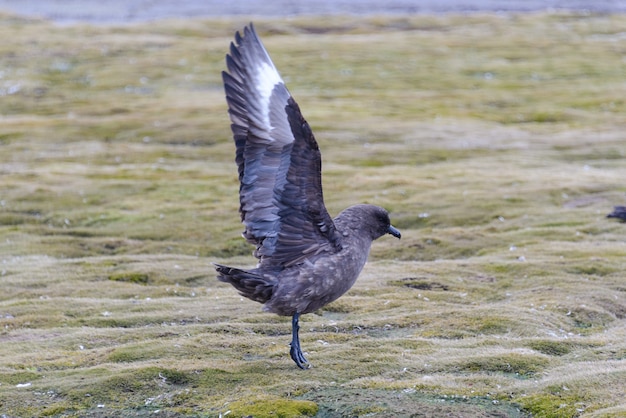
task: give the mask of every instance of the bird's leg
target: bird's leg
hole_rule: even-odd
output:
[[[302,369],[306,369],[310,367],[310,365],[306,359],[303,354],[300,346],[299,335],[299,313],[295,313],[292,318],[292,340],[290,344],[291,347],[290,352],[291,357],[298,367]]]

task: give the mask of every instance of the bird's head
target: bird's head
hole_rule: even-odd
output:
[[[353,224],[353,228],[368,231],[372,240],[378,239],[384,235],[389,234],[399,239],[402,237],[400,231],[391,225],[389,214],[384,208],[378,206],[366,204],[354,205],[345,211],[348,212]]]

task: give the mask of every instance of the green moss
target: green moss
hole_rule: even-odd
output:
[[[341,300],[337,300],[323,307],[324,312],[341,314],[348,313],[354,310],[354,307],[349,303]]]
[[[568,121],[570,118],[570,116],[561,112],[555,111],[546,111],[542,112],[535,112],[521,117],[520,121],[527,122],[549,123],[562,122]]]
[[[568,316],[573,322],[575,327],[582,332],[588,333],[599,332],[615,320],[614,316],[602,309],[596,309],[583,306],[576,306],[570,310]]]
[[[184,385],[190,383],[191,378],[188,372],[181,371],[172,369],[164,369],[159,372],[159,377],[166,381],[167,383],[177,385]]]
[[[580,265],[568,266],[567,271],[574,274],[583,275],[604,276],[609,275],[619,270],[614,267],[599,263],[590,263],[585,265]]]
[[[10,385],[14,385],[30,383],[39,379],[41,379],[42,375],[31,371],[19,371],[21,372],[7,373],[0,373],[0,382]]]
[[[473,358],[458,364],[458,368],[463,371],[476,372],[495,372],[511,374],[521,377],[530,377],[543,370],[549,365],[549,360],[544,357],[511,353],[510,354],[495,356],[488,356],[477,358]]]
[[[562,356],[567,354],[572,351],[573,345],[566,341],[539,340],[535,340],[537,341],[532,341],[527,345],[531,348],[544,354],[554,356]]]
[[[122,363],[126,363],[144,360],[155,356],[146,350],[146,347],[142,345],[143,346],[127,347],[123,347],[115,349],[112,353],[108,355],[108,360],[112,362]]]
[[[454,233],[454,236],[442,236],[436,237],[428,236],[422,237],[417,240],[409,238],[403,246],[391,246],[383,251],[374,249],[371,256],[374,259],[396,259],[406,261],[412,260],[423,261],[430,261],[442,259],[465,259],[476,255],[494,245],[494,243],[479,237],[460,236]],[[407,228],[417,228],[417,225],[413,225]],[[399,227],[402,231],[407,227]],[[458,221],[462,224],[465,221]]]
[[[247,241],[240,237],[238,237],[229,240],[222,246],[217,249],[210,251],[208,255],[212,257],[226,258],[238,256],[249,255],[252,253],[253,248]]]
[[[112,281],[125,282],[139,284],[147,284],[149,281],[149,276],[147,273],[131,272],[126,272],[122,273],[117,273],[109,275],[108,279]]]
[[[244,375],[239,372],[231,372],[218,369],[209,368],[202,371],[198,377],[198,383],[216,393],[220,393],[227,392],[234,389],[238,386],[245,386],[245,382],[252,380],[254,380],[254,376],[250,375]]]
[[[533,417],[540,418],[570,418],[578,416],[585,408],[585,404],[582,399],[572,395],[568,396],[564,396],[551,394],[536,394],[518,399],[519,404],[526,410],[531,413]]]
[[[72,412],[77,410],[81,406],[76,405],[66,402],[60,402],[53,405],[44,408],[41,412],[42,416],[52,417],[61,416],[67,416],[68,412]]]
[[[88,403],[92,400],[99,402],[124,403],[126,398],[136,400],[156,391],[161,392],[168,392],[169,384],[183,385],[190,381],[183,377],[183,372],[152,366],[146,367],[136,367],[126,368],[114,374],[109,374],[89,380],[81,385],[67,389],[63,394],[69,401]],[[168,381],[169,377],[173,377],[174,381]]]
[[[506,320],[502,318],[497,318],[487,317],[483,318],[477,329],[478,333],[486,335],[504,334],[508,331],[512,324],[510,320]]]
[[[276,417],[279,418],[295,418],[300,417],[315,416],[318,411],[318,407],[316,403],[311,401],[266,397],[255,398],[257,399],[236,401],[228,405],[230,411],[233,417],[245,417],[252,416],[256,418]]]
[[[30,214],[26,213],[4,212],[0,212],[0,225],[19,225],[31,223],[38,223],[42,221],[39,218],[40,214],[34,213]]]
[[[158,372],[147,375],[143,369],[142,373],[128,372],[115,375],[108,378],[102,382],[99,392],[108,394],[109,398],[114,394],[127,394],[138,393],[146,390],[148,387],[153,385],[152,379],[158,378]]]
[[[460,339],[480,336],[506,334],[519,326],[516,322],[508,318],[496,316],[492,313],[486,314],[479,316],[470,315],[466,313],[462,314],[458,312],[451,312],[447,315],[443,315],[439,318],[431,318],[427,319],[427,324],[422,325],[422,329],[419,334],[426,337],[433,338]],[[429,294],[434,299],[434,295]]]
[[[0,145],[7,145],[11,142],[15,140],[19,140],[24,134],[23,132],[8,132],[0,134]]]

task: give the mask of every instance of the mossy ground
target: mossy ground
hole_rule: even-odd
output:
[[[220,78],[225,51],[241,20],[185,20],[117,27],[63,26],[10,16],[0,16],[1,55],[0,84],[0,413],[10,417],[33,416],[456,416],[625,417],[626,343],[625,225],[604,218],[614,204],[625,204],[626,84],[626,16],[558,13],[360,18],[316,18],[256,21],[257,29],[312,126],[323,151],[325,197],[332,215],[356,201],[387,206],[404,239],[379,239],[360,279],[349,293],[317,314],[303,317],[301,339],[313,368],[300,372],[288,358],[289,319],[261,313],[259,305],[241,298],[232,288],[216,281],[211,262],[252,266],[251,249],[239,236],[236,168]]]

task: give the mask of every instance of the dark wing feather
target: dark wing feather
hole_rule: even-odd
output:
[[[302,262],[308,255],[325,251],[337,251],[340,247],[340,237],[324,205],[321,182],[321,157],[318,146],[309,126],[301,115],[298,105],[294,101],[252,26],[244,28],[243,38],[238,31],[226,59],[228,72],[222,73],[236,147],[236,162],[238,166],[240,185],[240,212],[245,229],[243,236],[258,247],[254,255],[261,260],[260,267],[284,267]]]

